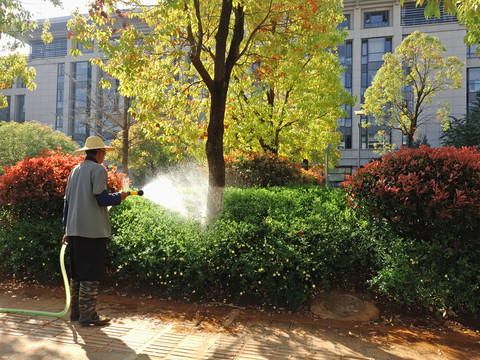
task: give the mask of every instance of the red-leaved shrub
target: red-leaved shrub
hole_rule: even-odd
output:
[[[61,213],[66,184],[71,170],[85,158],[81,155],[75,156],[64,154],[59,149],[55,151],[45,151],[40,155],[34,158],[26,158],[13,166],[5,168],[5,174],[0,177],[0,207],[9,213],[24,216],[57,216]],[[109,191],[118,191],[123,187],[124,175],[118,173],[114,170],[108,171],[108,185]]]
[[[324,179],[319,170],[313,168],[306,170],[299,164],[283,157],[279,157],[270,153],[253,153],[235,152],[225,156],[226,168],[226,182],[227,186],[242,187],[247,187],[258,186],[262,187],[273,186],[281,186],[299,184],[306,184],[323,185]]]
[[[389,154],[360,168],[354,175],[348,176],[342,187],[348,193],[349,204],[382,220],[387,222],[401,235],[409,238],[427,241],[439,235],[453,240],[453,245],[458,246],[463,242],[478,241],[480,236],[480,153],[474,148],[455,148],[451,147],[433,148],[422,146],[416,149],[403,148],[397,152]]]

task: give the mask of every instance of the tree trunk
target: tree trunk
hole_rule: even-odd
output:
[[[200,56],[202,49],[202,33],[197,42],[191,27],[187,28],[189,41],[191,46],[190,59],[207,86],[211,95],[210,117],[207,129],[206,155],[208,164],[209,176],[209,185],[206,214],[207,222],[218,217],[222,210],[225,185],[225,163],[223,153],[223,141],[226,100],[230,77],[239,56],[239,48],[244,36],[244,10],[240,2],[233,8],[233,0],[223,0],[219,22],[215,38],[214,78],[212,78],[203,64]],[[232,12],[236,14],[230,46],[227,52],[227,41],[229,37],[229,29]],[[195,2],[196,13],[200,13],[199,2]]]
[[[129,130],[128,111],[128,107],[124,103],[124,107],[123,120],[124,128],[122,132],[122,171],[127,177],[128,180],[129,178],[128,158],[129,146]],[[126,101],[126,98],[124,98],[124,101]]]
[[[231,74],[239,55],[239,48],[244,36],[244,10],[240,2],[233,8],[233,0],[223,0],[218,28],[215,38],[216,50],[215,55],[214,76],[213,81],[206,74],[202,76],[209,89],[211,97],[210,117],[207,132],[206,153],[209,172],[209,185],[206,214],[207,223],[219,216],[223,207],[223,198],[225,187],[225,164],[223,152],[223,145],[224,123],[227,93]],[[234,27],[229,49],[227,50],[227,43],[229,31],[229,27],[232,10],[235,15]],[[199,70],[205,70],[202,65]],[[193,63],[196,67],[200,65]]]
[[[414,145],[414,138],[417,128],[417,124],[416,117],[415,119],[411,121],[410,129],[409,130],[407,136],[407,148],[412,148]]]
[[[206,154],[207,158],[209,174],[209,181],[206,217],[207,222],[218,217],[222,211],[223,205],[223,198],[225,186],[225,164],[223,152],[223,144],[224,122],[227,86],[224,81],[215,83],[211,90],[211,99],[210,118],[207,130]]]

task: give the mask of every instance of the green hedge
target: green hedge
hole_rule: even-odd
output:
[[[221,217],[214,225],[202,230],[199,224],[182,220],[142,198],[131,198],[110,214],[115,234],[111,243],[113,267],[119,276],[132,277],[156,283],[168,292],[221,297],[226,301],[235,301],[246,298],[273,306],[286,306],[292,310],[303,304],[316,287],[328,288],[356,281],[370,273],[374,256],[370,242],[371,233],[366,222],[356,220],[346,204],[344,193],[338,190],[313,187],[253,189],[244,190],[228,188],[225,195],[224,211]]]
[[[3,222],[0,226],[0,264],[0,271],[3,275],[14,276],[31,280],[53,279],[60,276],[59,255],[62,237],[62,221],[57,217],[46,216],[42,218],[25,216],[14,220],[10,222],[5,222],[8,217],[3,217]]]
[[[457,248],[444,246],[439,237],[428,242],[408,240],[394,234],[385,222],[357,218],[355,210],[348,207],[344,192],[338,189],[310,186],[238,189],[226,188],[223,213],[216,223],[204,229],[198,222],[185,220],[142,197],[131,197],[110,211],[113,234],[109,247],[108,276],[112,279],[153,286],[165,294],[179,295],[183,299],[263,304],[268,307],[285,307],[293,310],[304,304],[314,291],[338,288],[367,287],[407,304],[418,304],[448,309],[478,311],[480,304],[479,284],[480,280],[480,250],[473,247],[459,258]],[[0,227],[0,269],[1,273],[31,280],[60,279],[58,262],[61,234],[61,219],[53,216],[13,218],[4,215]]]

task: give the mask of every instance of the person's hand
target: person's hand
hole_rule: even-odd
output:
[[[123,192],[120,192],[121,195],[121,199],[122,201],[126,199],[127,196],[129,196],[129,193],[125,192],[121,191]]]
[[[66,235],[64,235],[62,239],[62,244],[67,245],[69,244],[69,237]]]

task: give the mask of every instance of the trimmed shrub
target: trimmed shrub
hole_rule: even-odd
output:
[[[71,170],[85,158],[81,155],[73,156],[69,154],[63,154],[59,149],[56,151],[45,151],[34,158],[26,158],[16,165],[6,168],[6,173],[0,177],[0,207],[5,210],[10,209],[12,213],[24,216],[28,216],[39,215],[43,216],[48,214],[56,215],[62,212],[66,185]],[[108,171],[108,186],[109,191],[118,191],[123,187],[123,183],[125,178],[124,174],[117,173],[115,168]]]
[[[345,286],[349,288],[359,286],[365,282],[364,275],[369,276],[374,256],[371,251],[370,242],[371,230],[366,221],[358,221],[347,206],[344,193],[336,189],[312,186],[291,188],[277,187],[266,189],[230,189],[225,196],[224,211],[221,218],[209,234],[212,240],[207,243],[215,248],[211,250],[222,265],[219,269],[215,269],[218,277],[215,288],[223,285],[226,293],[261,299],[262,303],[271,306],[282,306],[295,310],[305,302],[313,292]]]
[[[196,283],[185,283],[185,279],[202,282],[196,275],[196,271],[201,271],[202,265],[195,261],[196,254],[198,254],[198,239],[200,235],[200,223],[184,220],[177,215],[142,197],[129,197],[118,206],[111,209],[110,214],[112,229],[112,240],[108,247],[112,255],[110,272],[116,273],[119,277],[153,281],[167,291],[178,291],[189,292],[190,287],[195,288]]]
[[[56,151],[45,151],[40,155],[32,159],[27,158],[16,165],[5,169],[6,173],[0,177],[0,258],[13,260],[8,262],[4,261],[0,262],[0,270],[5,274],[37,278],[41,276],[52,277],[58,275],[58,251],[62,237],[62,218],[65,189],[69,173],[77,164],[83,160],[84,156],[73,156]],[[112,170],[108,172],[110,191],[116,191],[121,190],[124,176]]]
[[[403,148],[397,152],[389,154],[360,168],[354,175],[348,176],[342,187],[347,192],[350,204],[362,211],[390,224],[393,229],[401,236],[419,240],[429,241],[439,235],[450,239],[450,245],[458,247],[472,242],[479,244],[480,222],[480,153],[473,148],[463,148],[459,149],[451,147],[435,148],[421,146],[417,149]]]
[[[0,271],[3,275],[14,276],[20,279],[39,281],[56,278],[59,279],[60,273],[59,258],[62,236],[62,224],[61,217],[55,216],[34,217],[30,218],[23,216],[20,218],[15,218],[14,221],[10,220],[8,224],[3,223],[0,227],[0,257],[3,259],[0,262]],[[5,218],[5,212],[2,217]],[[68,262],[68,256],[65,261]]]
[[[380,269],[371,282],[373,287],[403,303],[448,309],[476,311],[480,310],[480,246],[480,154],[473,148],[443,148],[433,149],[423,146],[418,149],[403,149],[366,165],[342,184],[349,196],[349,204],[367,219],[376,219],[378,224],[387,223],[397,236],[375,238]]]
[[[182,220],[145,199],[132,197],[111,212],[112,226],[115,232],[111,243],[113,271],[117,272],[117,276],[140,279],[158,286],[166,292],[180,292],[189,298],[200,296],[206,300],[235,301],[245,300],[270,306],[284,306],[290,309],[295,309],[302,305],[314,290],[343,286],[351,287],[365,282],[364,274],[371,274],[372,261],[371,232],[368,222],[355,219],[345,200],[345,194],[339,190],[315,186],[291,188],[245,189],[226,188],[224,212],[214,225],[202,230],[198,223]]]
[[[226,167],[226,186],[243,187],[261,186],[259,187],[292,185],[299,184],[304,184],[323,185],[324,180],[320,170],[313,168],[307,171],[297,163],[270,153],[250,153],[237,152],[229,154],[225,157]]]
[[[12,214],[30,217],[51,215],[56,216],[61,214],[65,189],[69,173],[82,159],[80,156],[74,157],[68,154],[62,154],[59,148],[56,152],[52,151],[45,151],[40,155],[32,159],[26,158],[16,165],[6,168],[6,173],[0,177],[0,207]]]
[[[375,241],[380,259],[381,267],[377,274],[369,282],[373,289],[407,305],[416,305],[427,308],[450,310],[457,312],[478,312],[480,308],[480,264],[478,260],[480,256],[480,248],[472,246],[468,251],[460,252],[451,247],[446,246],[444,240],[439,236],[427,242],[420,242],[416,240],[389,236],[391,237],[376,237]]]

